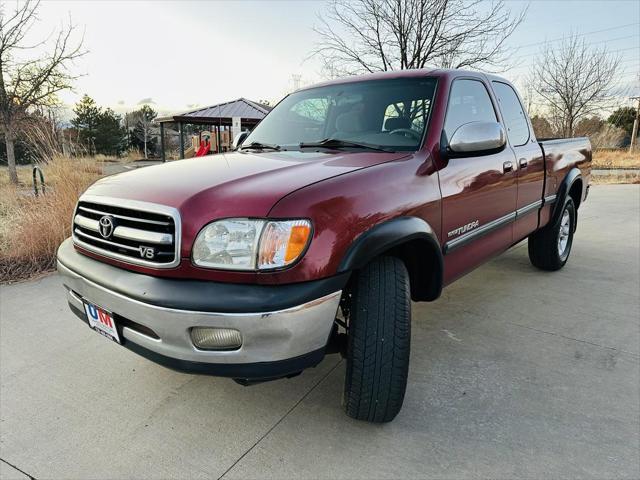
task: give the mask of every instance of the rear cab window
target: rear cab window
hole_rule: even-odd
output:
[[[493,88],[499,103],[505,125],[507,129],[507,134],[512,146],[520,146],[524,145],[529,141],[530,135],[529,125],[527,119],[524,109],[514,89],[508,84],[501,82],[493,81]]]
[[[420,98],[411,100],[394,102],[386,107],[382,124],[382,131],[392,132],[406,130],[406,129],[419,132],[423,131],[430,108],[431,104],[431,99]]]

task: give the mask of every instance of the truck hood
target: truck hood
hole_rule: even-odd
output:
[[[311,184],[339,175],[407,156],[409,152],[359,152],[353,153],[284,151],[255,153],[243,152],[227,153],[171,162],[160,165],[142,168],[103,178],[89,188],[86,194],[151,202],[177,208],[182,216],[184,240],[195,235],[204,224],[218,218],[241,217],[265,217],[276,202],[289,193]]]

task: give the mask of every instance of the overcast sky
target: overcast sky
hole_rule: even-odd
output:
[[[87,75],[76,81],[75,92],[64,93],[61,97],[66,104],[72,104],[85,92],[103,106],[109,106],[120,112],[130,110],[142,102],[151,102],[162,112],[185,110],[194,106],[203,106],[243,96],[255,100],[265,99],[276,101],[293,88],[292,75],[301,75],[303,85],[320,79],[319,65],[315,60],[304,61],[317,38],[312,28],[326,6],[323,1],[213,1],[185,2],[87,1],[43,1],[39,13],[40,21],[32,33],[40,35],[50,32],[70,17],[84,30],[85,46],[90,52],[72,68]],[[573,31],[584,35],[588,43],[603,45],[622,56],[624,70],[618,79],[623,93],[637,85],[640,66],[640,4],[637,0],[621,1],[532,1],[525,21],[510,41],[510,46],[520,48],[514,55],[522,65],[503,74],[517,83],[525,75],[534,56],[541,50],[540,41],[557,39]],[[509,8],[518,12],[530,2],[508,1]]]

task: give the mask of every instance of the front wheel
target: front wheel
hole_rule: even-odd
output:
[[[348,300],[348,329],[347,362],[344,396],[344,405],[347,415],[353,418],[377,423],[388,422],[394,419],[402,407],[407,382],[410,347],[411,304],[408,272],[403,262],[395,257],[379,257],[357,273]]]
[[[571,197],[567,197],[563,206],[562,212],[559,219],[553,224],[547,226],[531,235],[528,240],[528,250],[531,263],[538,268],[549,271],[553,271],[561,269],[567,262],[571,250],[576,224],[576,214],[575,205]]]

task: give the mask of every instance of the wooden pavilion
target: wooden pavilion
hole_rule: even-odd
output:
[[[185,148],[184,129],[185,125],[197,125],[206,126],[214,139],[211,144],[215,146],[214,152],[221,152],[225,145],[233,141],[232,134],[232,129],[252,130],[266,115],[270,111],[271,107],[243,98],[215,105],[155,119],[160,125],[161,160],[166,161],[165,144],[165,124],[173,123],[177,125],[179,140],[179,150],[181,159],[185,157]]]

